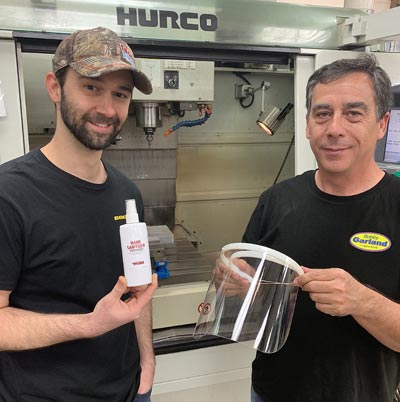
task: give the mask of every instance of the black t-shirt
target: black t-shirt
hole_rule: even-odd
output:
[[[138,206],[139,217],[143,218],[143,206],[139,190],[131,181],[106,163],[107,177],[105,184],[95,184],[84,181],[59,169],[47,160],[39,149],[0,166],[0,289],[11,291],[10,306],[26,310],[45,313],[73,313],[82,314],[91,312],[98,301],[110,291],[123,271],[119,234],[119,226],[125,222],[125,200],[135,198]],[[0,401],[42,402],[46,401],[75,402],[105,401],[110,402],[131,402],[137,390],[140,375],[139,354],[134,323],[123,326],[94,339],[85,339],[59,344],[41,349],[19,352],[0,352]]]
[[[400,180],[387,174],[375,187],[361,194],[345,197],[333,196],[320,191],[315,184],[314,171],[306,173],[278,184],[262,194],[244,235],[243,241],[268,246],[288,255],[300,264],[310,268],[324,268],[337,267],[345,269],[358,280],[396,301],[400,301]],[[384,346],[359,325],[351,316],[333,317],[318,311],[306,292],[299,291],[292,325],[287,342],[281,350],[274,354],[257,353],[253,366],[252,380],[254,389],[267,402],[391,402],[396,387],[399,381],[400,355]]]

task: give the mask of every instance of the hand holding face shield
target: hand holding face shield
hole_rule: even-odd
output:
[[[244,298],[246,295],[251,283],[251,281],[255,273],[255,268],[242,259],[233,259],[229,261],[227,266],[226,260],[218,258],[213,273],[213,279],[217,289],[221,287],[224,295],[228,297],[235,296]]]

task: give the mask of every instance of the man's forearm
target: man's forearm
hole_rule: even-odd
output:
[[[43,314],[9,307],[0,308],[0,324],[1,328],[0,335],[0,351],[18,351],[41,348],[68,341],[95,336],[91,328],[89,314]]]
[[[365,287],[364,287],[363,297],[356,312],[353,313],[353,318],[372,335],[387,347],[396,351],[396,352],[400,352],[400,325],[399,321],[400,313],[400,307],[399,303],[392,301],[375,290]]]
[[[140,318],[135,320],[135,325],[138,341],[140,353],[140,360],[142,369],[141,382],[139,392],[142,393],[146,392],[152,387],[154,376],[155,364],[155,360],[153,346],[152,323],[152,314],[151,303],[148,303],[141,313]]]
[[[63,342],[79,339],[96,337],[135,320],[143,313],[143,320],[148,323],[139,332],[144,333],[143,342],[147,339],[149,329],[151,333],[151,311],[147,313],[147,307],[157,287],[157,276],[153,275],[152,282],[145,290],[131,295],[126,301],[120,298],[129,291],[124,277],[119,277],[113,289],[100,300],[96,305],[93,312],[85,314],[44,314],[8,307],[8,296],[10,292],[0,291],[0,314],[0,350],[24,350],[40,348]],[[143,353],[145,357],[150,346],[146,343],[142,343]]]

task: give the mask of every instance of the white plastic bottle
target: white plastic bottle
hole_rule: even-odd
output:
[[[152,272],[151,267],[147,228],[145,223],[139,221],[136,207],[136,203],[134,199],[126,200],[126,224],[120,225],[120,234],[122,255],[123,259],[124,271],[128,286],[139,286],[151,283],[152,279]]]

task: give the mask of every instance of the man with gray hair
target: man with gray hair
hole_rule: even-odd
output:
[[[135,198],[140,219],[143,220],[143,205],[140,192],[134,183],[101,159],[103,150],[113,142],[125,123],[134,87],[148,95],[153,89],[148,78],[136,68],[132,49],[112,31],[100,27],[75,32],[61,42],[53,58],[53,71],[46,75],[45,82],[50,97],[56,107],[56,127],[54,136],[46,146],[0,166],[0,401],[5,402],[93,402],[97,401],[116,402],[149,401],[154,373],[150,301],[157,286],[156,275],[148,286],[138,288],[128,287],[124,277],[118,227],[125,222],[115,218],[125,214],[125,200]]]
[[[313,73],[307,84],[307,123],[306,134],[318,164],[318,168],[277,184],[265,191],[261,196],[243,237],[243,241],[270,247],[290,256],[304,267],[305,273],[295,278],[295,284],[301,287],[288,340],[283,348],[275,354],[258,353],[253,363],[252,384],[252,402],[392,402],[400,375],[400,234],[400,180],[381,170],[374,160],[374,152],[377,141],[384,137],[388,124],[391,101],[391,84],[387,74],[378,66],[374,55],[364,54],[357,58],[340,60],[322,67]],[[219,263],[214,273],[220,278],[225,268]],[[245,280],[232,274],[236,286]]]

